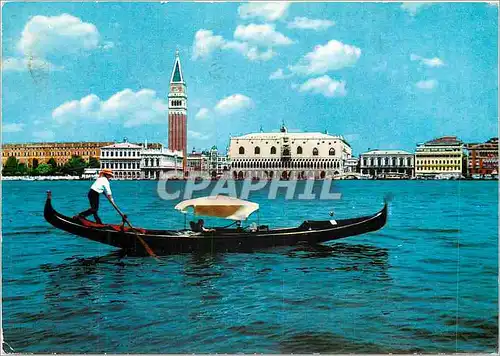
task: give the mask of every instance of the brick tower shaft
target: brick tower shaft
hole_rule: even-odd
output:
[[[172,150],[182,151],[183,155],[183,171],[185,174],[187,167],[187,90],[186,92],[187,87],[183,77],[181,65],[178,51],[176,51],[176,56],[170,82],[170,87],[168,97],[169,114],[168,115],[168,148]]]

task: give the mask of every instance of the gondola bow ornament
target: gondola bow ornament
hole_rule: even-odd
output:
[[[175,209],[183,213],[187,213],[191,210],[193,210],[195,215],[204,216],[209,216],[223,218],[233,220],[245,220],[254,212],[259,209],[259,204],[223,195],[202,197],[183,201],[175,206]]]

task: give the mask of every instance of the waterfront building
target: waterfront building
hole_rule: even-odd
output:
[[[168,173],[179,171],[182,172],[182,163],[183,157],[181,151],[172,151],[165,148],[160,143],[147,144],[149,143],[139,144],[130,143],[125,140],[122,142],[106,146],[101,149],[101,156],[100,158],[101,168],[109,168],[113,170],[114,177],[118,179],[162,179],[166,178]]]
[[[468,175],[473,176],[498,175],[498,137],[492,138],[484,143],[474,143],[466,144],[465,147],[468,152]]]
[[[170,88],[168,96],[168,107],[169,111],[168,116],[168,147],[172,152],[179,151],[183,151],[183,157],[187,157],[187,91],[187,87],[183,75],[178,51],[176,51],[176,56],[170,82]],[[183,170],[186,171],[187,167],[187,160],[183,160]]]
[[[417,145],[415,157],[415,174],[417,178],[433,178],[437,176],[445,176],[459,178],[466,172],[466,156],[464,152],[464,144],[455,136],[445,136]]]
[[[187,166],[186,168],[188,177],[199,176],[205,176],[209,166],[208,159],[208,155],[206,151],[196,152],[194,148],[193,150],[187,157]]]
[[[227,154],[220,153],[215,145],[209,150],[205,150],[198,152],[194,150],[187,156],[187,168],[188,176],[198,176],[208,178],[219,178],[223,176],[227,176],[230,169],[230,160]]]
[[[41,143],[32,143],[6,144],[2,145],[2,165],[4,165],[10,156],[14,156],[19,162],[31,168],[43,163],[47,163],[53,157],[58,165],[63,165],[75,155],[81,157],[88,162],[90,157],[99,158],[101,154],[101,148],[114,142],[43,142]]]
[[[414,154],[401,150],[382,150],[374,149],[376,150],[371,150],[360,155],[360,172],[364,175],[368,175],[375,178],[383,178],[397,176],[401,178],[409,178],[414,176]]]
[[[343,173],[346,160],[352,157],[352,149],[342,136],[333,136],[326,133],[310,132],[289,133],[284,125],[279,132],[261,133],[253,133],[231,138],[229,152],[231,174],[234,179],[253,178],[277,178],[290,179],[317,178],[332,178]]]
[[[112,144],[101,148],[100,164],[101,168],[108,168],[113,170],[114,177],[118,179],[139,179],[141,176],[141,151],[145,148],[141,145],[130,143],[124,140],[124,142]]]
[[[213,146],[208,153],[208,167],[209,173],[211,178],[217,178],[222,176],[229,171],[230,167],[230,160],[227,154],[223,154],[219,152],[216,146]]]
[[[355,157],[351,157],[346,160],[344,168],[344,173],[359,173],[359,158]]]
[[[183,178],[183,153],[180,151],[172,151],[164,147],[156,149],[146,149],[140,151],[140,162],[141,178],[146,179],[165,179],[173,176],[179,178]]]

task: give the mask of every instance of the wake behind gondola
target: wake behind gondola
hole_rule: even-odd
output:
[[[380,211],[372,215],[344,220],[304,221],[299,227],[270,229],[266,226],[259,226],[252,230],[239,228],[215,228],[208,231],[193,232],[192,230],[161,230],[138,228],[131,228],[124,225],[98,224],[82,218],[65,216],[59,213],[53,208],[51,193],[48,191],[44,211],[44,217],[52,226],[78,236],[126,250],[128,254],[139,255],[146,255],[146,252],[138,237],[145,241],[157,255],[162,255],[174,253],[186,253],[196,251],[229,252],[247,251],[280,246],[289,246],[305,243],[315,244],[380,230],[387,222],[387,202]],[[216,216],[239,220],[249,215],[259,208],[257,204],[223,196],[195,199],[181,203],[175,208],[185,213],[188,208],[192,208],[197,215]]]

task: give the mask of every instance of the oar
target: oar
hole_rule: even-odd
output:
[[[149,255],[154,258],[157,258],[156,254],[153,251],[145,241],[136,232],[135,235],[137,238],[141,243]],[[131,229],[135,230],[135,229],[129,221],[127,217],[123,214],[115,203],[110,199],[108,195],[104,194],[109,201],[116,210],[120,215],[125,222],[129,225]]]

